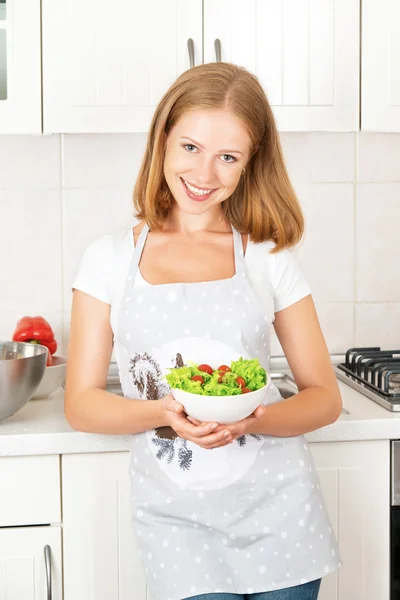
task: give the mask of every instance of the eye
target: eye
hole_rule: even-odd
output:
[[[195,145],[191,144],[186,144],[185,143],[184,148],[189,151],[187,152],[193,153],[192,149],[197,149],[197,147]]]
[[[229,155],[226,154],[222,155],[223,160],[224,158],[223,162],[230,163],[236,162],[237,159],[234,157],[230,155]],[[227,158],[229,160],[224,160]]]

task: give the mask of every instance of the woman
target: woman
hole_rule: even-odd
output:
[[[134,524],[152,600],[179,600],[190,598],[209,600],[316,600],[322,576],[341,567],[337,546],[325,509],[315,468],[303,434],[336,421],[341,411],[341,398],[308,286],[290,248],[302,238],[303,217],[286,172],[272,111],[257,78],[242,68],[224,63],[200,65],[182,74],[163,97],[153,116],[145,154],[134,192],[134,202],[140,223],[131,230],[101,237],[87,248],[75,282],[64,411],[71,426],[81,431],[114,434],[132,434],[131,473]],[[186,358],[207,361],[209,356],[257,358],[268,371],[269,335],[272,322],[300,391],[296,396],[283,400],[273,383],[262,405],[248,418],[229,426],[191,421],[171,395],[163,375],[167,368],[181,366]],[[125,398],[104,391],[113,343]]]

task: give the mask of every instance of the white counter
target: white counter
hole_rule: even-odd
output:
[[[12,456],[125,451],[129,449],[130,436],[115,436],[83,433],[72,430],[65,419],[63,411],[63,391],[61,388],[47,399],[41,400],[32,400],[13,416],[0,423],[0,456]],[[400,439],[400,413],[391,412],[339,381],[344,407],[349,413],[340,417],[335,423],[307,434],[306,437],[309,442],[325,442],[391,439]]]

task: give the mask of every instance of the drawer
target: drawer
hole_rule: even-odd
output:
[[[60,461],[58,455],[44,456],[10,457],[0,458],[0,527],[26,525],[52,524],[61,522],[60,477]]]

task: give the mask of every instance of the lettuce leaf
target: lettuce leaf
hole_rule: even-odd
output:
[[[193,363],[189,363],[183,367],[169,369],[169,373],[165,377],[170,387],[180,389],[194,394],[212,396],[228,396],[241,394],[241,388],[236,381],[237,377],[242,377],[246,383],[246,387],[253,391],[261,388],[266,385],[267,379],[267,375],[265,370],[260,364],[258,359],[247,360],[242,357],[237,361],[231,361],[231,370],[224,374],[221,383],[219,383],[220,373],[216,371],[211,375],[199,370],[197,365]],[[204,383],[190,379],[195,375],[199,375],[204,378]]]

